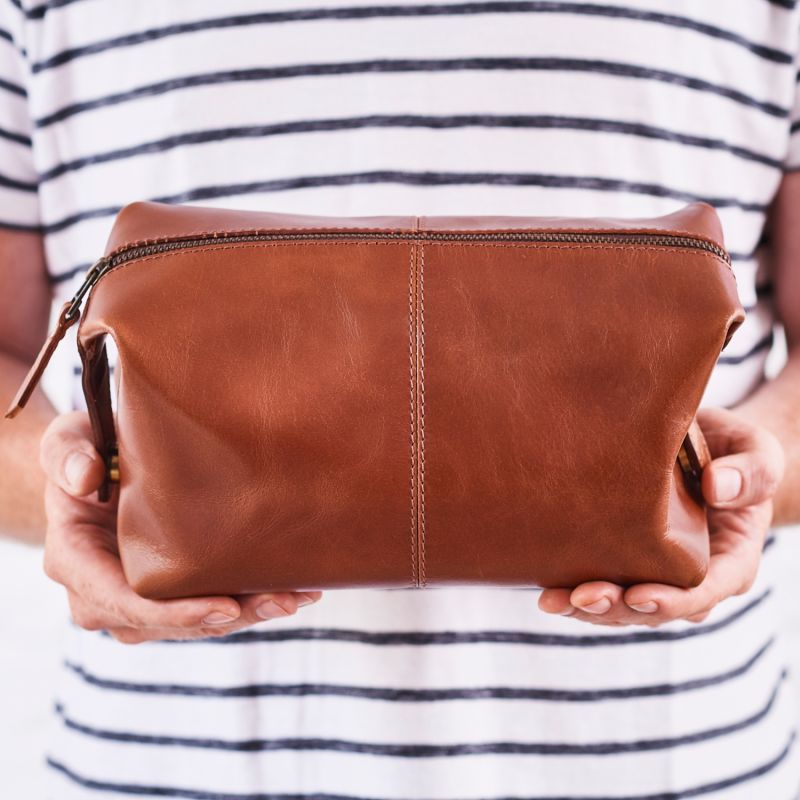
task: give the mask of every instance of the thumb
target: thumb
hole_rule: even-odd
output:
[[[88,418],[85,413],[76,412],[57,416],[46,430],[40,443],[40,462],[49,480],[71,495],[77,497],[83,497],[97,490],[104,478],[105,469],[102,459],[94,447]]]
[[[777,490],[782,476],[782,460],[762,451],[751,451],[722,457],[711,462],[702,475],[703,493],[708,503],[716,508],[742,508],[760,503],[772,498]]]

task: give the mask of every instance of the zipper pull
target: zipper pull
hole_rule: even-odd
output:
[[[22,410],[30,398],[38,384],[53,354],[69,328],[79,320],[82,301],[86,294],[98,280],[107,263],[107,259],[103,258],[96,262],[90,269],[81,285],[73,297],[62,306],[55,328],[46,340],[5,414],[5,418],[12,419]]]

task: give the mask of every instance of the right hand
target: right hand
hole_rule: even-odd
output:
[[[106,630],[118,641],[131,644],[164,639],[196,639],[229,634],[264,620],[294,614],[299,607],[319,600],[321,592],[285,592],[233,597],[215,596],[159,601],[145,599],[135,593],[124,578],[116,540],[116,522],[118,490],[115,486],[109,503],[100,503],[94,495],[104,477],[104,465],[93,444],[88,414],[76,412],[56,417],[44,433],[41,443],[40,458],[47,477],[45,504],[47,519],[44,559],[45,574],[66,588],[72,617],[77,625],[88,630]]]

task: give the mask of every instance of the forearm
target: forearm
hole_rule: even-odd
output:
[[[39,464],[39,442],[46,427],[56,412],[41,392],[37,391],[30,400],[25,412],[12,422],[0,420],[0,510],[0,534],[38,543],[44,541],[45,519],[43,500],[44,474]],[[21,360],[0,352],[0,399],[12,398],[27,371],[27,366]]]
[[[753,422],[770,430],[782,444],[786,455],[786,472],[775,499],[775,509],[774,524],[779,525],[788,525],[800,523],[800,349],[794,348],[784,368],[776,378],[766,383],[737,408],[739,412]]]

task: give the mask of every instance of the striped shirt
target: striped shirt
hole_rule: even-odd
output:
[[[800,8],[791,0],[610,0],[513,2],[334,0],[213,3],[209,0],[0,0],[0,226],[44,233],[55,308],[75,287],[87,265],[101,253],[117,208],[136,199],[321,214],[491,214],[638,216],[666,213],[695,198],[711,202],[720,212],[748,319],[716,368],[704,402],[734,405],[762,381],[774,327],[765,214],[785,171],[800,168]],[[772,573],[780,542],[773,536],[753,591],[722,603],[703,624],[674,623],[661,628],[599,628],[539,613],[531,590],[330,591],[319,604],[222,640],[124,647],[102,633],[70,630],[48,757],[54,800],[130,796],[233,800],[390,798],[572,800],[676,800],[686,798],[791,800],[800,784],[800,752],[794,744],[794,709],[778,632]],[[82,407],[74,347],[63,346],[47,376],[46,389],[61,410]]]

